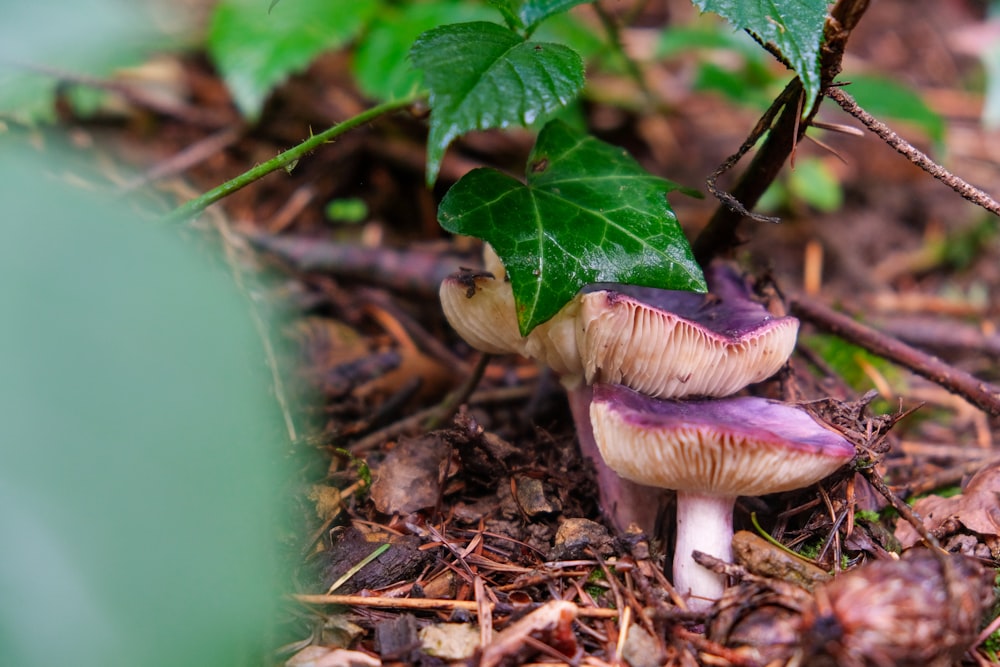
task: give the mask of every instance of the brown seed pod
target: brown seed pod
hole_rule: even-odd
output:
[[[733,651],[733,655],[740,656],[749,664],[769,665],[787,663],[800,653],[803,612],[813,607],[813,597],[803,588],[781,580],[750,577],[727,590],[717,604],[707,630],[708,637]]]
[[[963,556],[935,554],[925,549],[912,549],[900,560],[877,561],[839,576],[834,581],[816,588],[816,609],[806,611],[803,620],[806,663],[812,666],[835,665],[839,667],[884,667],[910,665],[925,667],[943,667],[958,663],[977,635],[985,612],[993,602],[992,573],[975,560]]]

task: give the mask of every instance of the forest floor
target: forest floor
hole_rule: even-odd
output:
[[[291,664],[430,664],[470,659],[482,664],[760,665],[806,659],[807,664],[987,663],[994,647],[981,642],[982,620],[991,618],[989,574],[1000,556],[997,504],[1000,422],[996,410],[955,394],[954,376],[943,378],[905,348],[911,368],[879,358],[878,344],[897,341],[937,357],[949,372],[1000,384],[1000,228],[996,218],[964,200],[874,137],[831,132],[797,146],[795,160],[819,160],[842,187],[843,202],[825,213],[794,195],[776,199],[781,224],[743,222],[744,243],[734,258],[748,275],[771,287],[775,302],[803,319],[798,348],[787,369],[752,392],[797,401],[821,401],[869,462],[806,490],[738,501],[736,528],[764,532],[814,560],[809,580],[790,579],[785,552],[763,541],[726,570],[735,585],[709,610],[689,609],[663,574],[673,546],[670,529],[656,535],[615,534],[597,503],[593,471],[578,451],[572,421],[559,380],[524,358],[490,358],[477,385],[455,407],[447,401],[473,373],[480,357],[448,327],[436,295],[444,276],[481,263],[477,242],[449,237],[437,225],[435,205],[450,184],[484,161],[518,175],[533,141],[527,131],[473,133],[450,148],[436,188],[424,187],[424,119],[402,112],[364,126],[301,160],[291,173],[275,173],[209,208],[194,228],[220,232],[253,271],[267,272],[268,299],[295,313],[293,325],[273,334],[300,351],[282,390],[303,467],[296,543],[287,545],[297,564],[283,647],[274,660]],[[179,204],[370,105],[352,86],[344,53],[328,55],[276,91],[258,125],[245,127],[203,53],[171,58],[189,90],[183,114],[150,108],[134,98],[126,109],[82,120],[62,109],[82,151],[94,145],[135,167],[172,204]],[[844,73],[877,72],[913,87],[946,124],[945,142],[938,147],[914,124],[887,122],[967,180],[1000,195],[1000,130],[985,130],[979,119],[983,101],[967,84],[984,75],[969,46],[983,20],[980,2],[875,1],[849,43]],[[650,172],[697,188],[745,139],[762,110],[689,85],[698,56],[645,65],[650,89],[664,104],[657,115],[628,110],[641,93],[623,77],[595,77],[583,111],[594,135],[627,148]],[[886,493],[905,500],[928,496],[918,508],[943,551],[973,557],[981,569],[922,550],[913,527],[893,509]],[[671,195],[671,203],[690,240],[698,237],[719,202]],[[332,224],[325,215],[327,201],[364,201],[362,221]],[[858,339],[829,318],[832,308],[881,333]],[[829,123],[859,125],[827,99],[819,117]],[[689,20],[692,10],[672,1],[670,21]],[[625,33],[642,53],[642,29]]]

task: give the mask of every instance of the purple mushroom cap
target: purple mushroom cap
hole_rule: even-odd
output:
[[[594,438],[606,465],[620,476],[635,483],[677,490],[677,501],[673,583],[694,608],[701,608],[723,595],[725,578],[698,565],[691,554],[698,551],[731,561],[732,513],[737,495],[763,495],[807,486],[833,473],[854,458],[855,448],[842,436],[818,422],[801,407],[755,397],[686,401],[654,399],[619,385],[595,385],[590,410]]]
[[[807,486],[827,476],[851,460],[855,452],[854,447],[841,435],[819,423],[802,407],[755,397],[691,401],[657,400],[622,386],[597,384],[593,390],[591,413],[596,439],[604,460],[623,477],[642,484],[691,492],[732,496],[745,495],[763,495]]]
[[[578,343],[584,362],[586,382],[624,384],[645,394],[662,398],[689,396],[726,396],[772,375],[786,362],[795,346],[799,321],[791,316],[777,317],[753,299],[746,281],[727,264],[714,264],[707,273],[710,293],[706,294],[614,284],[598,284],[586,287],[581,297]]]

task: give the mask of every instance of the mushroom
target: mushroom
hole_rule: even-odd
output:
[[[650,535],[655,531],[660,492],[623,481],[604,465],[594,443],[590,423],[590,385],[596,382],[618,382],[658,398],[728,395],[774,374],[787,360],[795,344],[799,321],[793,317],[775,317],[753,299],[746,281],[728,264],[713,264],[706,273],[710,294],[605,283],[588,286],[553,317],[522,338],[518,332],[513,291],[499,259],[487,245],[483,255],[488,273],[465,272],[451,276],[443,283],[439,294],[446,317],[459,334],[474,348],[491,353],[517,353],[540,361],[558,374],[567,391],[583,455],[593,461],[597,475],[601,506],[620,532],[634,523]]]
[[[736,497],[762,495],[806,487],[830,475],[853,458],[855,449],[844,437],[821,424],[799,406],[756,397],[677,401],[652,398],[620,385],[595,384],[590,410],[595,441],[606,464],[621,476],[636,483],[677,491],[676,534],[673,568],[673,585],[683,594],[689,594],[697,607],[720,597],[725,586],[722,577],[698,565],[691,556],[695,549],[731,563],[732,517]]]
[[[728,264],[712,264],[706,274],[710,292],[705,294],[621,285],[590,285],[582,291],[580,313],[582,334],[578,344],[584,360],[584,373],[587,384],[604,383],[624,384],[647,395],[663,398],[695,396],[726,396],[771,376],[784,365],[795,346],[799,322],[794,316],[775,317],[753,299],[746,281]]]

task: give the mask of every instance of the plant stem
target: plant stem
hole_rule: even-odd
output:
[[[423,94],[415,94],[408,97],[378,105],[331,127],[319,134],[313,135],[294,147],[189,201],[175,209],[163,218],[163,222],[170,223],[185,221],[195,216],[212,204],[273,172],[291,165],[323,144],[331,141],[340,135],[385,114],[408,107],[423,97]]]

